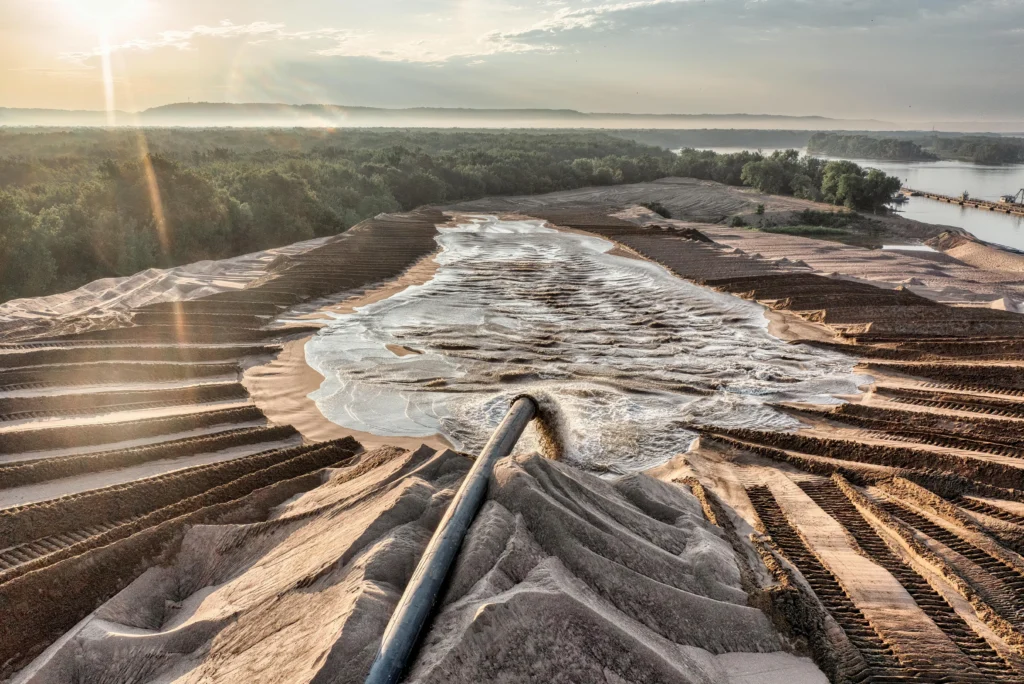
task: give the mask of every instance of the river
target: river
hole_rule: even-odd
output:
[[[781,401],[834,403],[833,395],[853,394],[867,379],[853,374],[854,359],[830,351],[784,343],[768,333],[763,307],[755,303],[694,285],[649,262],[612,253],[613,244],[601,238],[555,230],[536,220],[511,221],[484,215],[440,230],[439,268],[430,281],[336,318],[306,344],[306,361],[326,378],[312,396],[323,415],[342,426],[383,436],[427,436],[440,433],[461,449],[475,453],[484,443],[514,396],[523,392],[549,399],[562,418],[564,455],[576,465],[597,470],[635,471],[654,465],[686,449],[696,434],[686,427],[698,423],[766,429],[791,429],[798,423],[769,405]],[[536,436],[527,436],[526,447],[537,447]]]
[[[1024,165],[1011,165],[993,166],[946,160],[931,162],[895,162],[850,158],[862,166],[876,168],[901,179],[905,187],[947,195],[956,196],[967,190],[972,197],[995,201],[1003,194],[1013,194],[1024,187]],[[961,207],[915,196],[896,210],[907,218],[929,223],[954,226],[964,229],[983,240],[1024,251],[1024,218]],[[743,148],[714,148],[719,153],[739,152]],[[763,153],[770,154],[774,149],[763,149]],[[826,159],[835,159],[824,155],[817,155]]]

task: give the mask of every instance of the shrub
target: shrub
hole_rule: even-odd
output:
[[[665,218],[672,218],[671,212],[663,205],[659,202],[655,201],[645,202],[641,203],[642,206]]]

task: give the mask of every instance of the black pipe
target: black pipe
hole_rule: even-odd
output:
[[[527,425],[537,415],[538,407],[533,398],[522,396],[516,399],[469,471],[429,543],[385,631],[382,643],[364,684],[397,684],[416,645],[465,536],[485,498],[490,476],[496,462],[510,453]]]

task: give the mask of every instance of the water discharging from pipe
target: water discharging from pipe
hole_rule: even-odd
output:
[[[307,362],[327,378],[311,396],[325,416],[344,427],[385,436],[425,436],[440,433],[466,452],[478,452],[516,394],[528,393],[556,403],[563,425],[567,459],[584,467],[630,471],[652,466],[687,448],[695,435],[680,426],[694,423],[785,430],[798,423],[765,404],[780,401],[835,403],[834,394],[854,394],[867,378],[853,374],[854,360],[832,352],[784,343],[769,334],[761,305],[684,282],[656,264],[610,253],[614,244],[600,238],[555,230],[535,220],[504,220],[482,215],[440,231],[439,269],[430,281],[336,318],[306,345]],[[528,449],[538,446],[532,428],[519,443]]]

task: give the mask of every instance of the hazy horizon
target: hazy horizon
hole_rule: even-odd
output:
[[[184,101],[328,104],[390,108],[565,109],[598,113],[712,115],[748,112],[778,116],[810,116],[927,125],[937,122],[1021,122],[1024,91],[1006,87],[1017,79],[1017,60],[1024,36],[1024,3],[1013,0],[848,1],[638,0],[611,3],[598,0],[397,0],[370,5],[302,0],[290,3],[180,0],[31,0],[0,4],[0,107],[137,111]]]
[[[1024,121],[893,122],[874,119],[842,119],[811,115],[781,115],[758,113],[703,114],[661,114],[614,112],[582,112],[570,109],[429,107],[383,108],[334,104],[235,103],[215,102],[174,102],[138,111],[0,107],[0,127],[90,127],[235,127],[372,128],[559,129],[717,131],[743,130],[769,132],[858,131],[898,133],[932,131],[943,133],[1020,135],[1024,132]]]

